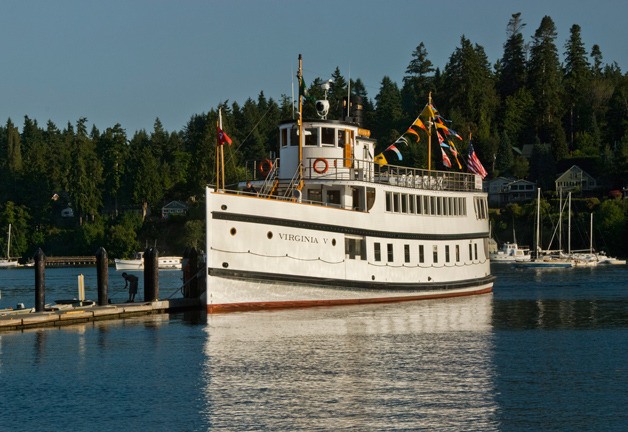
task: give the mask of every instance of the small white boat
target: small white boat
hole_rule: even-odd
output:
[[[35,308],[26,308],[23,303],[18,303],[15,308],[11,307],[5,308],[1,308],[0,311],[0,316],[9,316],[16,315],[27,314],[31,313],[35,311]]]
[[[144,270],[144,265],[143,252],[137,252],[133,259],[114,259],[116,270]],[[158,268],[162,270],[176,270],[182,268],[182,257],[174,256],[167,256],[161,257],[158,257]]]
[[[517,243],[505,242],[499,250],[490,253],[489,257],[492,263],[507,263],[509,264],[517,262],[523,262],[530,261],[531,259],[530,251],[528,247],[519,247]]]

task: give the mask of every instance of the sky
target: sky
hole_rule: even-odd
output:
[[[344,78],[361,79],[371,100],[377,95],[384,76],[400,85],[415,48],[423,41],[433,65],[443,69],[463,36],[484,48],[491,64],[502,57],[507,24],[513,13],[521,12],[524,38],[528,43],[544,16],[549,15],[557,26],[556,44],[562,59],[571,26],[578,23],[587,53],[595,43],[600,46],[604,63],[617,63],[624,74],[628,69],[628,2],[624,0],[598,0],[590,3],[579,0],[454,0],[439,2],[420,0],[177,0],[3,0],[0,16],[0,122],[4,126],[9,118],[20,130],[26,115],[44,128],[50,119],[60,130],[82,117],[102,131],[119,123],[130,137],[141,129],[151,132],[157,117],[168,132],[182,131],[192,116],[213,110],[222,102],[243,104],[249,98],[256,100],[260,92],[278,102],[283,94],[291,96],[300,53],[307,84],[316,78],[329,79],[337,66]]]

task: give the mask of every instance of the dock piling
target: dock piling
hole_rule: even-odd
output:
[[[148,248],[144,254],[144,301],[157,301],[159,294],[158,270],[159,272],[158,259],[159,256],[157,248]]]
[[[190,268],[190,274],[191,276],[189,292],[191,298],[196,298],[199,296],[199,292],[198,285],[199,287],[198,270],[199,272],[198,265],[198,252],[196,248],[192,248],[189,254]]]
[[[108,259],[106,250],[101,246],[96,252],[97,276],[98,298],[98,305],[103,306],[108,304]]]
[[[40,312],[44,311],[45,307],[45,273],[46,257],[44,253],[39,247],[34,256],[35,266],[35,308],[36,312]]]

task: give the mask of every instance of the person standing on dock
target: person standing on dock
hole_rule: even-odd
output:
[[[129,292],[129,298],[126,302],[134,302],[135,295],[137,294],[138,286],[138,277],[134,275],[127,274],[125,271],[122,275],[122,276],[125,280],[125,290],[128,286]]]

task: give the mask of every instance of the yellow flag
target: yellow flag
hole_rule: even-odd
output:
[[[420,141],[420,137],[418,133],[418,132],[411,128],[407,128],[409,129],[405,132],[407,133],[415,135],[416,139],[416,142],[418,142]]]
[[[421,120],[421,119],[417,117],[417,118],[413,124],[413,125],[417,126],[426,131],[427,131],[427,129],[424,124]]]
[[[374,162],[380,165],[380,166],[388,164],[388,162],[382,152],[374,157]]]

